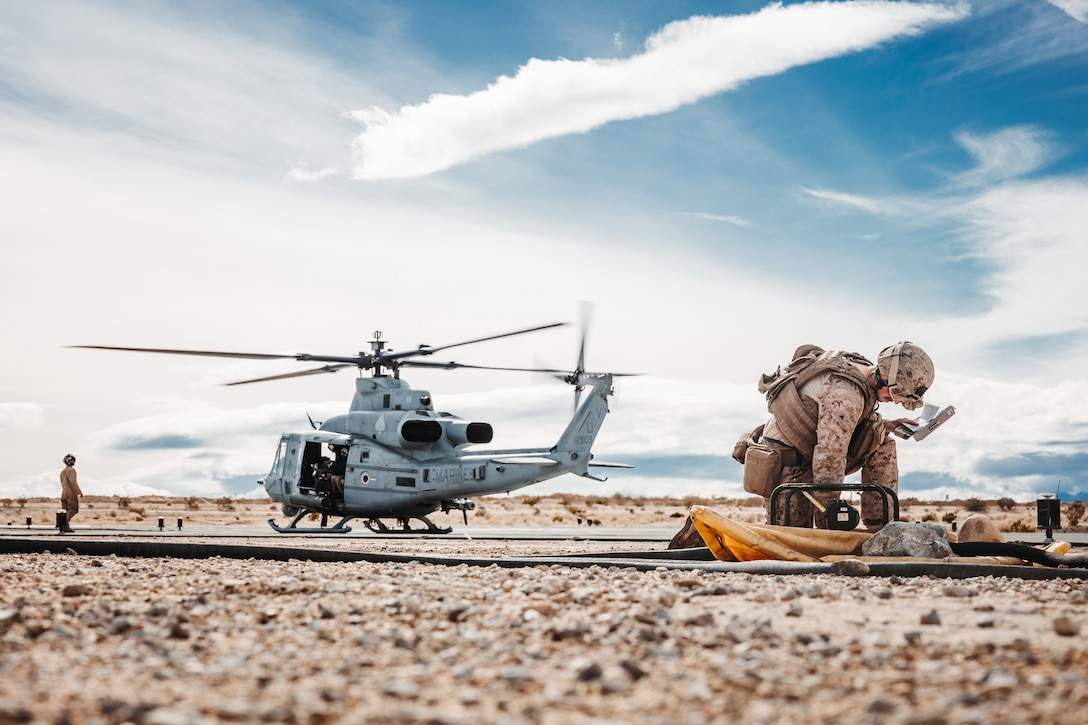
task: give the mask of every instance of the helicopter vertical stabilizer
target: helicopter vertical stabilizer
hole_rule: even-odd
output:
[[[588,466],[592,457],[590,451],[594,441],[608,412],[608,398],[612,393],[612,374],[589,374],[581,373],[577,382],[580,388],[591,387],[590,393],[580,405],[570,423],[560,437],[555,447],[556,452],[564,455],[567,460],[564,465],[570,466],[571,472],[588,477]]]

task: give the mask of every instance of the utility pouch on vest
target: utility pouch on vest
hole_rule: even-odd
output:
[[[731,456],[739,463],[744,464],[746,456],[747,449],[761,439],[765,424],[761,424],[754,429],[741,435],[735,445]]]
[[[876,451],[880,447],[887,435],[884,426],[884,421],[877,413],[873,412],[855,429],[848,450],[846,471],[847,475],[861,469],[865,463]]]
[[[748,447],[745,456],[743,480],[743,487],[748,492],[768,499],[774,489],[778,485],[783,467],[781,453],[777,448],[761,443],[757,443]]]

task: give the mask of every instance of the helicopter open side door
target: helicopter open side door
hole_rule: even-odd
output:
[[[335,493],[330,485],[336,447],[350,447],[351,436],[333,432],[314,431],[306,433],[287,433],[282,435],[271,470],[262,481],[264,488],[274,500],[289,501],[298,505],[311,506],[316,503],[321,503]]]

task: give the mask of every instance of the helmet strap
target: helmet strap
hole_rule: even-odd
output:
[[[894,348],[892,352],[892,356],[887,384],[890,388],[896,384],[900,357],[904,344],[903,342],[899,342]]]

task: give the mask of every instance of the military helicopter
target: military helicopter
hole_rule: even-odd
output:
[[[267,360],[282,359],[326,364],[319,368],[228,383],[236,385],[335,372],[352,366],[360,370],[349,411],[316,425],[311,419],[311,431],[282,434],[270,472],[258,481],[290,520],[284,527],[269,519],[270,527],[281,533],[349,533],[348,521],[364,517],[366,527],[375,533],[450,533],[451,527],[439,527],[427,517],[434,512],[460,510],[467,525],[467,513],[477,507],[468,497],[513,491],[569,472],[603,482],[588,472],[590,467],[631,468],[626,464],[594,462],[591,448],[608,411],[608,399],[613,393],[613,377],[624,373],[592,373],[584,371],[585,331],[574,372],[550,369],[482,366],[418,359],[452,348],[558,327],[567,323],[554,323],[435,347],[424,345],[404,351],[387,350],[380,331],[374,333],[370,351],[351,356],[269,354],[86,345],[75,348]],[[436,411],[429,391],[413,389],[399,374],[402,367],[453,369],[464,368],[551,373],[575,388],[575,414],[554,445],[545,448],[469,451],[468,446],[490,443],[494,432],[489,423],[466,421],[450,413]],[[312,514],[322,517],[320,528],[299,527],[302,518]],[[411,520],[421,521],[425,528],[412,528]],[[342,517],[329,527],[328,516]],[[395,519],[399,526],[390,526],[382,520]]]

